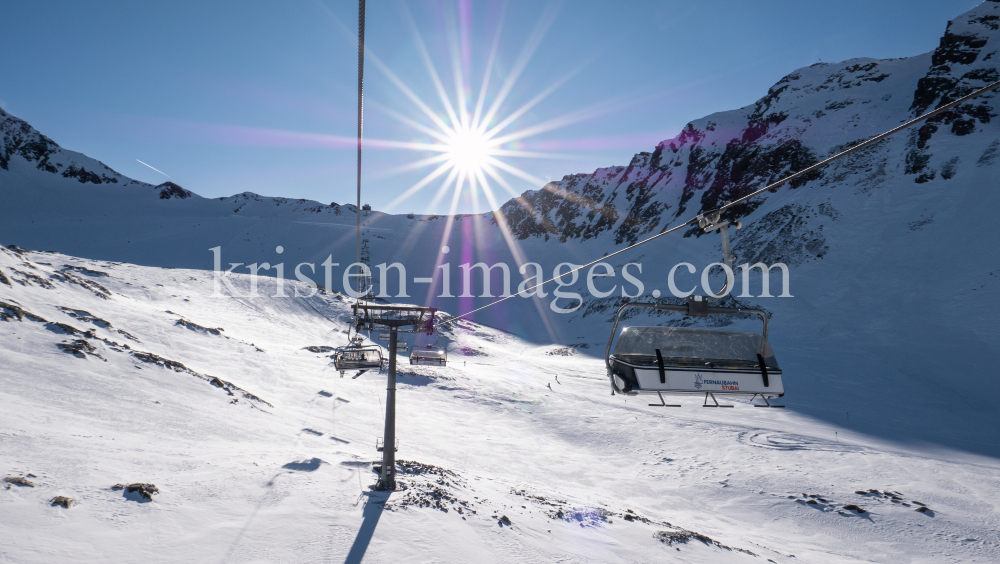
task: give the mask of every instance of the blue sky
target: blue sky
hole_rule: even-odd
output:
[[[483,115],[508,82],[509,88],[487,130],[546,91],[551,91],[496,134],[539,131],[498,147],[511,153],[496,158],[521,174],[496,169],[514,193],[539,188],[538,182],[606,166],[627,164],[633,154],[651,148],[694,118],[751,104],[786,73],[818,61],[912,56],[934,49],[949,20],[980,3],[975,0],[942,0],[806,2],[684,1],[427,1],[369,0],[367,11],[366,108],[363,201],[391,212],[447,213],[453,204],[450,194],[434,200],[447,171],[401,202],[399,197],[438,167],[439,163],[404,171],[405,165],[432,157],[434,115],[447,125],[450,120],[421,54],[422,43],[453,105],[458,102],[454,68],[461,69],[471,117],[488,68],[489,80]],[[11,2],[3,7],[6,24],[0,38],[0,105],[67,148],[95,157],[123,174],[155,184],[168,179],[136,161],[149,163],[189,190],[211,197],[244,192],[346,203],[355,200],[356,48],[357,3],[351,0],[178,2]],[[459,212],[486,211],[490,203],[466,186],[454,204]],[[486,175],[499,202],[510,198],[505,189]]]

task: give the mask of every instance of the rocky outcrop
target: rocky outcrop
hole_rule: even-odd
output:
[[[21,157],[40,171],[61,175],[66,178],[73,178],[82,183],[102,184],[107,183],[117,184],[123,177],[102,163],[64,150],[51,139],[37,131],[26,122],[14,116],[0,108],[0,169],[9,170],[11,158],[15,156]]]
[[[932,65],[926,74],[918,80],[911,107],[915,116],[944,105],[988,84],[1000,80],[998,52],[1000,48],[1000,2],[989,1],[950,22],[932,57]],[[921,183],[932,180],[939,172],[947,178],[948,171],[944,167],[939,171],[929,166],[931,154],[931,139],[947,132],[957,136],[969,135],[996,117],[995,93],[977,98],[932,118],[910,134],[905,173],[916,176],[915,182]]]
[[[701,210],[709,210],[757,190],[868,138],[855,132],[881,132],[999,79],[1000,3],[991,0],[950,22],[938,48],[932,54],[906,59],[857,59],[835,64],[819,63],[786,75],[753,105],[689,122],[676,137],[658,143],[652,152],[638,152],[627,166],[596,169],[592,174],[572,174],[506,203],[493,221],[505,221],[515,237],[581,241],[613,233],[615,245],[630,244],[685,220]],[[952,110],[901,136],[901,143],[876,145],[781,188],[793,190],[811,182],[832,185],[848,183],[868,192],[882,184],[888,167],[897,165],[918,182],[955,176],[960,161],[944,159],[934,168],[930,149],[935,135],[969,135],[996,118],[993,104],[996,94],[988,94]],[[822,236],[813,228],[791,226],[792,217],[803,217],[785,210],[769,217],[786,230],[808,238],[793,254],[787,242],[775,243],[772,254],[819,257],[826,251]],[[730,208],[726,214],[730,218],[748,217],[767,201],[767,195]],[[978,164],[993,162],[997,149],[982,155]],[[899,96],[913,97],[904,107]],[[685,236],[702,235],[692,227]],[[770,208],[761,213],[775,214]]]
[[[173,182],[167,181],[155,187],[159,194],[159,199],[172,199],[170,198],[185,199],[191,197],[193,194],[189,191],[184,189],[180,186]]]

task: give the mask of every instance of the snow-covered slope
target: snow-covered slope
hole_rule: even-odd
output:
[[[735,209],[747,227],[732,233],[740,262],[785,262],[791,268],[791,298],[738,298],[772,313],[771,340],[785,373],[788,408],[879,439],[945,445],[983,454],[1000,455],[1000,440],[981,430],[1000,428],[1000,411],[974,398],[996,387],[996,311],[1000,310],[1000,265],[988,242],[989,227],[1000,213],[996,178],[1000,159],[1000,125],[996,117],[996,94],[990,94],[938,119],[839,162],[806,180]],[[754,105],[693,121],[678,136],[636,156],[630,164],[567,177],[502,206],[502,213],[452,217],[373,214],[365,219],[373,264],[399,262],[406,264],[411,298],[459,313],[491,301],[485,298],[428,298],[412,278],[433,276],[441,259],[451,262],[451,289],[461,288],[461,262],[520,262],[506,243],[501,223],[516,239],[520,257],[542,264],[547,275],[561,261],[582,264],[677,223],[704,208],[745,193],[995,79],[1000,45],[1000,3],[989,1],[949,23],[938,50],[897,61],[863,59],[813,66],[788,74]],[[228,198],[164,197],[178,192],[130,181],[84,156],[61,149],[22,122],[3,113],[3,165],[0,170],[0,241],[28,248],[139,265],[211,270],[214,246],[222,246],[224,263],[284,263],[287,277],[301,261],[320,265],[329,255],[342,266],[355,261],[354,207],[241,193]],[[576,363],[601,369],[591,358],[602,353],[613,311],[623,302],[621,268],[629,260],[642,263],[643,299],[652,299],[654,289],[667,295],[666,276],[672,266],[684,260],[701,267],[720,258],[718,237],[689,233],[668,237],[611,261],[620,277],[598,285],[617,286],[614,296],[589,297],[584,276],[571,289],[585,296],[581,309],[563,316],[550,311],[551,294],[540,302],[518,298],[477,314],[474,320],[512,333],[537,345],[560,344]],[[691,323],[665,315],[652,323]],[[394,276],[384,282],[391,295],[398,289]],[[65,176],[72,166],[89,174]],[[453,249],[449,256],[439,253],[442,243]],[[497,271],[491,287],[502,286]],[[736,326],[756,327],[739,319]]]
[[[729,410],[703,410],[691,399],[680,409],[652,408],[643,401],[610,396],[598,359],[562,355],[563,347],[535,345],[489,327],[466,322],[447,339],[452,361],[447,368],[403,367],[398,386],[399,471],[405,490],[388,495],[371,492],[376,439],[381,435],[385,378],[372,372],[340,378],[321,347],[340,344],[350,309],[336,294],[302,298],[212,298],[212,275],[200,270],[164,269],[0,248],[0,474],[32,482],[0,490],[0,560],[7,562],[361,562],[653,562],[803,562],[998,561],[1000,549],[998,461],[943,448],[910,448],[832,426],[796,410],[754,409],[742,401]],[[112,485],[150,482],[160,491],[149,502]],[[69,510],[49,503],[57,495],[75,499]],[[245,292],[249,277],[239,275],[233,285]]]

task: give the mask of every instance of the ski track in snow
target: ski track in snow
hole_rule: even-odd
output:
[[[740,400],[733,410],[701,410],[700,398],[682,399],[683,409],[648,408],[646,399],[611,397],[600,359],[547,355],[550,349],[477,324],[452,344],[447,368],[400,366],[397,425],[400,459],[442,468],[445,473],[399,474],[407,489],[387,496],[369,492],[383,423],[384,373],[340,378],[327,355],[307,352],[304,346],[341,344],[350,304],[334,296],[273,299],[274,282],[262,281],[259,299],[212,297],[212,273],[105,263],[51,253],[0,251],[0,270],[30,272],[53,283],[51,290],[15,274],[10,287],[0,284],[0,300],[47,320],[94,332],[92,337],[56,333],[28,317],[0,322],[0,472],[13,476],[34,475],[35,488],[14,485],[0,491],[1,561],[285,562],[364,561],[645,562],[669,558],[691,562],[996,561],[1000,556],[996,500],[1000,490],[997,460],[942,448],[930,451],[882,441],[817,420],[800,411],[755,409]],[[101,338],[180,362],[194,372],[218,377],[272,404],[255,402],[186,373],[143,362]],[[49,277],[66,264],[109,273],[99,281],[113,293],[107,301],[80,287]],[[136,502],[110,486],[129,482],[153,482],[161,491],[149,502]],[[85,338],[102,358],[68,354],[55,345],[73,338]],[[653,537],[658,531],[698,533],[711,540],[666,543]],[[112,324],[107,329],[69,316],[59,306],[85,311]],[[224,330],[218,336],[174,324],[177,318]],[[69,510],[48,503],[57,494],[77,500]],[[471,346],[486,355],[462,356],[458,350]],[[851,503],[866,509],[864,514],[842,509]],[[117,329],[133,334],[140,342],[125,340]]]

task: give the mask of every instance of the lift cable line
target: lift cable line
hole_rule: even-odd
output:
[[[536,289],[574,273],[578,272],[598,263],[636,248],[694,223],[699,223],[703,226],[708,225],[709,231],[717,221],[718,216],[723,211],[762,193],[775,188],[827,165],[849,154],[867,147],[914,125],[940,114],[965,102],[1000,87],[1000,81],[996,81],[984,87],[878,135],[766,186],[758,190],[729,202],[715,209],[702,212],[682,223],[639,242],[602,257],[526,289],[522,292],[527,294]],[[456,321],[521,294],[521,292],[504,297],[483,306],[441,322],[439,327]]]
[[[395,431],[397,368],[398,333],[426,331],[429,335],[434,332],[435,307],[379,305],[360,298],[372,290],[370,280],[366,279],[367,263],[362,263],[362,271],[358,276],[356,303],[353,307],[353,318],[348,330],[348,345],[336,351],[334,364],[343,377],[346,370],[359,370],[357,377],[369,369],[377,368],[380,372],[384,359],[379,345],[363,346],[364,338],[359,334],[363,328],[370,331],[388,330],[387,398],[384,409],[385,426],[382,441],[376,440],[376,450],[382,452],[382,462],[379,471],[380,477],[374,489],[381,491],[393,491],[397,490],[395,455],[398,445]],[[363,127],[363,92],[365,0],[359,0],[358,31],[358,115],[357,150],[357,262],[361,263],[362,254],[361,215],[361,178]],[[422,349],[411,352],[410,363],[446,366],[447,354],[442,350],[427,345],[426,350]],[[351,327],[356,327],[355,338],[351,338]],[[367,239],[364,247],[367,254]]]
[[[357,200],[355,209],[357,220],[357,262],[361,263],[361,183],[362,161],[363,117],[363,91],[364,57],[365,17],[365,0],[359,0],[358,31],[358,99],[357,122]],[[358,302],[359,304],[362,286],[364,282],[363,277],[359,275],[357,284]]]

